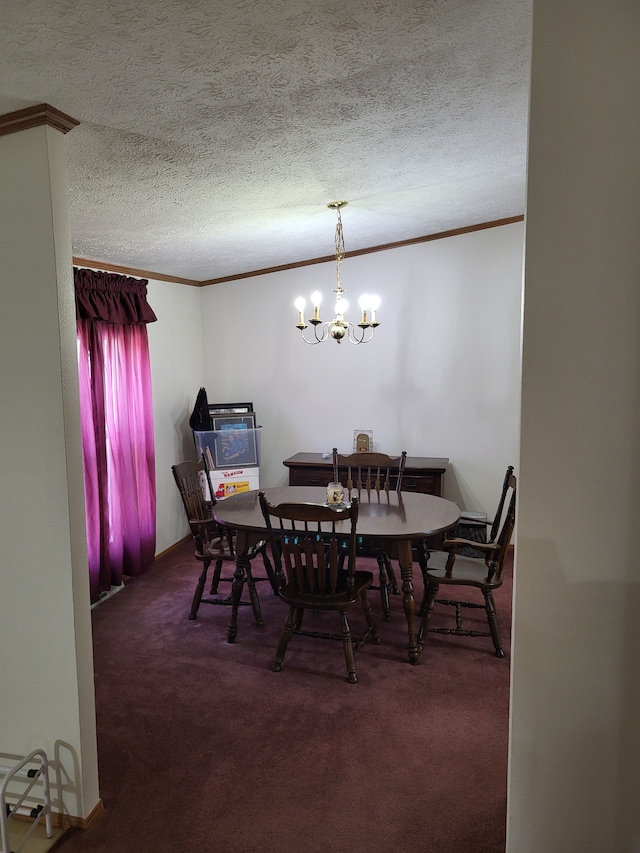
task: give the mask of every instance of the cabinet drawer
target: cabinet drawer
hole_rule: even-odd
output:
[[[402,484],[402,491],[423,493],[424,494],[440,495],[440,479],[432,476],[414,476],[409,473],[405,472]]]
[[[289,485],[296,486],[326,486],[333,480],[333,469],[329,467],[318,469],[302,467],[298,468],[292,466],[289,470]]]
[[[289,486],[327,486],[333,479],[333,469],[329,463],[321,467],[305,466],[289,466]],[[441,477],[434,475],[414,475],[410,472],[404,472],[402,491],[413,492],[441,496]],[[344,484],[346,476],[346,469],[340,469],[339,478]],[[395,488],[395,478],[391,479],[391,489]]]

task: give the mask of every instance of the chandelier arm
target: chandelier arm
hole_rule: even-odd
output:
[[[310,340],[305,336],[303,328],[301,330],[301,335],[304,342],[310,345],[314,345],[325,342],[329,335],[329,330],[330,322],[326,322],[319,324],[314,324],[313,328],[315,340]],[[320,325],[321,331],[320,337],[318,334],[318,325]]]
[[[361,333],[359,337],[356,332],[356,326],[349,322],[347,330],[347,336],[350,343],[357,345],[370,342],[373,338],[375,333],[375,327],[368,326],[360,329]],[[366,329],[371,327],[371,333],[369,337],[365,339]]]

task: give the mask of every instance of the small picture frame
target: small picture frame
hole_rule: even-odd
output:
[[[258,466],[258,451],[257,447],[255,413],[250,413],[220,416],[216,416],[212,418],[213,429],[215,433],[213,451],[215,469],[241,468],[254,466]]]
[[[219,415],[240,414],[249,413],[253,412],[253,405],[250,401],[246,403],[209,403],[208,408],[209,414],[212,418]]]
[[[368,452],[373,450],[373,430],[354,430],[354,435],[353,452]]]

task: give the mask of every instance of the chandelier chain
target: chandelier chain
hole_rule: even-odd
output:
[[[338,290],[342,290],[340,280],[340,267],[345,255],[345,249],[341,213],[339,206],[336,210],[337,216],[337,221],[335,235],[335,246],[336,268],[336,281]]]

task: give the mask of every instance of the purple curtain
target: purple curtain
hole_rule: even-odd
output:
[[[150,365],[146,324],[157,319],[146,299],[147,281],[84,269],[74,269],[78,342],[78,352],[88,555],[92,602],[101,593],[122,582],[123,575],[139,575],[154,561],[156,530],[155,458]]]

